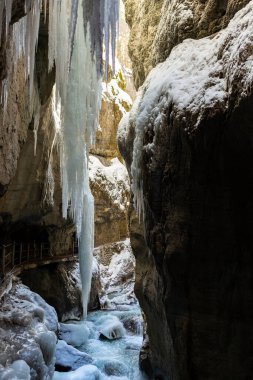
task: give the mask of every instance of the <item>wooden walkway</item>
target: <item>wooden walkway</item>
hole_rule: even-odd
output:
[[[10,244],[0,246],[0,284],[9,275],[16,275],[23,271],[23,270],[38,266],[56,262],[66,261],[70,261],[76,259],[78,255],[78,245],[76,241],[73,241],[72,246],[67,252],[66,249],[65,244],[57,243],[57,248],[60,248],[56,250],[60,253],[55,254],[51,251],[49,243],[18,243],[14,242]]]

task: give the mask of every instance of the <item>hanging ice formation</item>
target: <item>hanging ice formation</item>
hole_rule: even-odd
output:
[[[6,77],[2,80],[1,99],[1,103],[4,109],[4,117],[6,112],[7,106],[9,87],[9,78],[12,77],[13,72],[17,71],[18,66],[18,62],[21,58],[25,58],[25,72],[29,85],[30,104],[31,104],[30,110],[31,114],[35,112],[34,118],[35,120],[35,141],[36,139],[36,133],[40,110],[40,106],[33,100],[36,95],[34,92],[34,73],[35,53],[38,40],[38,36],[40,20],[41,0],[35,0],[31,2],[28,0],[25,1],[25,7],[26,15],[17,22],[13,24],[12,28],[10,28],[13,0],[0,0],[0,46],[3,42],[2,33],[3,17],[5,14],[5,31],[6,37],[10,32],[12,44],[11,49],[12,49],[13,67],[10,67]]]
[[[83,0],[61,1],[49,0],[49,67],[53,68],[54,63],[56,68],[56,89],[57,97],[61,104],[62,137],[61,152],[61,167],[63,202],[63,215],[66,219],[69,212],[74,220],[79,241],[79,258],[83,292],[83,301],[84,317],[87,313],[87,302],[89,297],[91,278],[93,244],[94,238],[93,234],[94,218],[94,201],[89,187],[88,164],[88,155],[90,146],[94,144],[101,102],[102,80],[102,54],[103,42],[105,38],[106,52],[106,57],[109,61],[109,50],[112,49],[112,61],[114,62],[115,45],[118,17],[118,0]]]
[[[6,24],[6,37],[12,29],[12,38],[14,45],[14,71],[19,58],[24,58],[26,63],[26,74],[29,81],[29,91],[31,99],[35,96],[34,85],[34,63],[42,5],[44,5],[44,19],[49,9],[49,71],[55,66],[56,72],[56,100],[61,106],[60,156],[63,200],[63,215],[66,219],[69,213],[74,220],[79,241],[79,251],[81,276],[83,287],[83,301],[84,317],[87,313],[87,303],[89,296],[91,277],[93,243],[94,201],[89,187],[88,168],[88,155],[90,145],[94,143],[100,109],[101,97],[103,62],[102,58],[103,42],[105,46],[106,65],[108,69],[110,52],[112,56],[111,64],[114,68],[114,59],[119,9],[119,0],[25,0],[25,6],[26,16],[10,27],[13,0],[0,0],[0,32],[4,15]],[[8,95],[8,76],[2,82],[1,102],[6,110]],[[39,111],[39,104],[31,111],[35,114]],[[36,120],[35,140],[39,117],[34,115]],[[0,33],[0,43],[4,41]]]

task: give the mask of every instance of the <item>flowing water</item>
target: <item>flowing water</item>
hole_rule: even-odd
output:
[[[55,373],[54,380],[108,380],[147,380],[147,377],[139,370],[139,354],[143,338],[143,322],[140,309],[138,305],[131,305],[122,310],[102,310],[89,313],[86,322],[81,322],[76,325],[76,330],[72,335],[71,340],[81,338],[79,334],[75,332],[84,327],[88,332],[87,338],[83,339],[83,343],[79,345],[78,349],[90,355],[93,360],[92,365],[87,365],[75,371],[67,373]],[[66,335],[62,334],[62,338],[65,339]]]
[[[138,306],[131,306],[128,310],[120,311],[99,311],[93,312],[88,315],[88,321],[93,330],[93,337],[87,341],[87,343],[82,346],[82,350],[91,355],[95,360],[94,364],[103,372],[110,376],[117,376],[122,379],[141,380],[147,379],[146,378],[139,369],[139,354],[143,338],[142,318],[140,310]],[[119,333],[123,336],[118,339],[113,340],[103,339],[99,339],[100,335],[100,331],[105,331],[117,323],[117,319],[126,327],[125,332],[119,331]]]

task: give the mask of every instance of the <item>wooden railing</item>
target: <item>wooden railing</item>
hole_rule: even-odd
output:
[[[25,267],[32,264],[41,265],[46,262],[46,263],[62,261],[69,259],[70,260],[74,258],[78,255],[78,243],[75,241],[73,241],[71,248],[66,250],[66,244],[57,242],[55,248],[57,245],[57,255],[53,252],[49,244],[50,243],[39,243],[35,242],[31,243],[14,242],[9,244],[0,246],[0,273],[2,280],[10,273],[20,270]]]

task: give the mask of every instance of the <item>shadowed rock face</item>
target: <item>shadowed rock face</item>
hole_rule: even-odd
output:
[[[174,0],[170,1],[166,0],[145,0],[141,1],[135,0],[124,0],[126,9],[126,19],[131,29],[131,33],[129,43],[129,52],[133,65],[134,80],[136,88],[142,85],[147,75],[156,64],[165,60],[169,55],[173,47],[180,43],[187,38],[199,38],[207,36],[217,32],[226,26],[237,11],[247,4],[250,0]]]
[[[147,218],[147,238],[162,285],[158,291],[166,317],[166,323],[162,322],[159,329],[163,331],[165,340],[171,341],[171,348],[174,352],[175,378],[184,379],[245,379],[250,378],[253,368],[251,359],[252,353],[251,339],[253,332],[251,324],[253,309],[249,306],[252,295],[252,255],[253,241],[252,237],[253,187],[253,173],[249,170],[248,163],[253,159],[253,151],[251,146],[253,113],[248,111],[252,97],[237,108],[227,120],[223,117],[207,121],[202,131],[190,142],[180,127],[169,127],[165,134],[169,145],[168,155],[160,165],[159,175],[154,179],[150,172],[145,173],[145,187],[148,191],[147,203],[150,208],[150,214]],[[162,358],[162,368],[168,368],[170,358],[167,351],[160,350],[155,340],[155,346]],[[161,189],[159,200],[155,189]],[[150,325],[149,331],[153,331],[155,325]],[[166,330],[170,331],[169,337]]]
[[[78,262],[70,262],[68,263],[59,263],[47,265],[42,267],[23,272],[20,277],[23,283],[35,292],[41,295],[48,303],[54,307],[61,322],[71,319],[81,319],[82,315],[81,286]]]
[[[145,176],[144,187],[148,211],[146,219],[147,246],[135,217],[131,219],[130,227],[132,245],[137,259],[136,294],[146,315],[152,351],[151,358],[154,367],[160,367],[174,379],[191,379],[198,380],[249,379],[253,370],[253,366],[251,358],[253,353],[251,341],[253,332],[252,324],[253,310],[251,306],[253,274],[252,270],[253,264],[252,254],[253,244],[252,230],[253,226],[253,173],[249,165],[253,158],[252,137],[253,113],[251,106],[253,95],[239,105],[230,115],[224,115],[205,121],[202,130],[190,140],[181,126],[168,124],[160,148],[168,151],[153,174],[147,168],[147,158],[144,159],[143,167]],[[147,244],[151,253],[149,257]]]
[[[250,379],[253,371],[251,342],[253,334],[251,323],[253,311],[251,306],[253,271],[252,249],[253,245],[252,231],[253,223],[253,172],[250,166],[253,156],[252,133],[253,123],[252,90],[245,94],[241,88],[243,69],[233,77],[230,95],[220,106],[206,109],[197,128],[193,133],[188,133],[194,126],[201,104],[194,109],[181,108],[173,102],[163,108],[164,122],[155,132],[154,120],[148,115],[144,131],[142,163],[144,204],[145,212],[145,227],[139,226],[134,211],[130,215],[131,242],[137,260],[136,293],[147,319],[150,350],[149,357],[155,372],[165,379],[182,380],[233,380]],[[136,120],[132,113],[125,134],[121,134],[119,144],[129,169],[132,162]],[[142,109],[145,100],[145,86],[149,86],[148,81],[142,90],[144,100],[138,109]],[[247,50],[252,61],[252,43]],[[207,92],[208,85],[203,92],[203,98]],[[152,150],[146,147],[153,142]],[[138,116],[138,110],[133,112]]]

